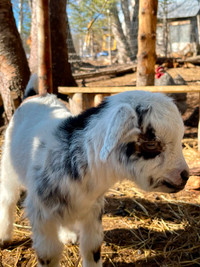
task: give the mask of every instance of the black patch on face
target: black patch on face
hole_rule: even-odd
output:
[[[134,161],[141,157],[145,159],[145,160],[152,159],[159,155],[163,150],[162,144],[156,139],[155,130],[151,126],[150,124],[147,128],[145,133],[140,134],[139,138],[137,142],[130,142],[126,144],[122,144],[120,148],[119,158],[120,162],[124,162],[124,153],[127,159],[125,163],[127,163],[127,160],[129,160],[131,156],[135,156],[130,159]]]
[[[101,248],[100,247],[97,251],[93,252],[93,258],[96,263],[100,260],[101,254],[100,256],[101,252]]]
[[[139,127],[141,127],[143,123],[144,118],[148,112],[150,110],[147,108],[145,108],[140,105],[139,104],[136,108],[136,112],[138,117],[138,123]]]
[[[126,146],[126,151],[125,152],[127,157],[130,158],[130,156],[131,156],[136,153],[136,143],[134,142],[129,142]]]
[[[154,182],[154,180],[152,176],[150,176],[149,179],[149,185],[152,186]]]
[[[143,147],[141,145],[140,153],[138,153],[139,158],[140,157],[143,157],[145,160],[152,159],[159,155],[161,152],[160,150],[156,150],[152,151],[151,149],[151,151],[147,150]]]
[[[118,159],[121,164],[126,164],[124,165],[128,164],[129,160],[134,161],[138,159],[136,149],[136,143],[134,142],[130,142],[126,144],[126,143],[120,145],[119,150],[119,157]]]
[[[155,140],[156,136],[155,133],[155,129],[150,125],[148,125],[148,126],[145,133],[142,137],[146,140],[151,140],[149,141],[154,140]]]
[[[147,160],[150,159],[152,159],[159,155],[162,151],[162,144],[156,138],[155,129],[150,125],[149,124],[145,132],[146,133],[142,133],[139,138],[140,145],[139,146],[139,151],[138,156],[141,157],[142,157]]]

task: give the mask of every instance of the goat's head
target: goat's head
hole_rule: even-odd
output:
[[[121,95],[120,104],[116,106],[112,105],[112,113],[110,117],[106,133],[105,132],[104,143],[100,153],[100,159],[105,162],[108,161],[109,166],[111,166],[121,178],[133,179],[138,186],[147,191],[156,191],[172,193],[177,192],[183,189],[189,177],[189,170],[182,153],[182,147],[181,140],[183,136],[184,128],[182,119],[177,108],[171,99],[161,94],[153,94],[144,92],[140,92],[133,95],[131,93],[119,94],[116,99]],[[112,100],[115,101],[114,97]]]

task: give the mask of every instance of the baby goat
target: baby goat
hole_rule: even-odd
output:
[[[130,91],[108,97],[97,107],[89,109],[77,116],[73,116],[61,102],[54,95],[38,96],[28,99],[18,108],[9,124],[5,136],[5,142],[3,150],[1,168],[0,201],[0,239],[2,243],[10,241],[13,225],[13,212],[19,196],[20,183],[27,188],[26,208],[33,232],[33,246],[37,254],[39,266],[58,266],[63,247],[63,240],[75,239],[75,233],[79,235],[80,249],[84,267],[98,267],[102,266],[100,251],[103,235],[101,218],[103,212],[105,192],[118,181],[129,179],[146,191],[156,191],[173,193],[183,189],[189,176],[188,167],[183,157],[181,141],[184,129],[181,117],[173,101],[165,95],[141,91]],[[26,91],[26,96],[34,92],[30,81]]]

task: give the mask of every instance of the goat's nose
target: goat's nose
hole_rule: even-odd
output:
[[[187,181],[189,178],[189,174],[187,170],[183,170],[180,174],[181,178],[185,181]]]

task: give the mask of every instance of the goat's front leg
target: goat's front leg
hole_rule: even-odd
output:
[[[103,239],[102,219],[103,205],[103,198],[96,203],[86,217],[81,221],[80,228],[80,248],[82,256],[83,263],[83,267],[102,267],[101,252],[101,246]]]
[[[58,222],[56,218],[52,215],[51,215],[49,209],[48,211],[40,206],[34,205],[34,200],[28,199],[27,203],[27,211],[30,222],[32,226],[33,238],[33,247],[36,252],[38,260],[38,267],[56,267],[60,266],[59,263],[60,257],[63,249],[63,245],[60,241],[58,235]]]

